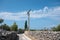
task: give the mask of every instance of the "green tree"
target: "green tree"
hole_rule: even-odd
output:
[[[18,30],[18,26],[15,21],[11,27],[12,32],[13,31],[17,31]]]
[[[53,31],[57,31],[57,28],[55,27],[52,28]]]
[[[1,19],[0,19],[0,24],[5,20]]]
[[[60,31],[60,23],[57,27],[57,31]]]
[[[3,28],[5,30],[10,31],[10,27],[6,24],[4,24],[0,26],[0,28]]]
[[[0,27],[2,30],[3,28],[4,27],[1,28],[1,24],[2,24],[4,20],[0,18]]]
[[[4,22],[3,21],[3,19],[0,19],[0,23]]]
[[[55,31],[60,31],[60,23],[57,27],[53,27],[52,30]]]
[[[28,30],[27,23],[27,21],[25,21],[25,30]]]

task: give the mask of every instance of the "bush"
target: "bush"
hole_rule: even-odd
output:
[[[60,23],[57,27],[53,27],[52,30],[55,31],[60,31]]]
[[[0,30],[1,29],[5,30],[10,31],[10,27],[6,24],[4,24],[0,26]]]
[[[18,33],[24,33],[24,30],[22,29],[18,29]]]

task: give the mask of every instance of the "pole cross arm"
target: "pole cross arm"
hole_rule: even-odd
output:
[[[28,13],[32,10],[31,9],[26,13],[29,15],[31,14]]]

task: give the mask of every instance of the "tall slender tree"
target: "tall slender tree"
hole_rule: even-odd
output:
[[[25,22],[25,30],[28,30],[27,23],[27,19]]]

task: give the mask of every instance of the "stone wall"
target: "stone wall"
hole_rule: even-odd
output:
[[[30,31],[28,34],[35,38],[35,39],[40,40],[60,40],[60,31],[56,32],[57,31]]]

